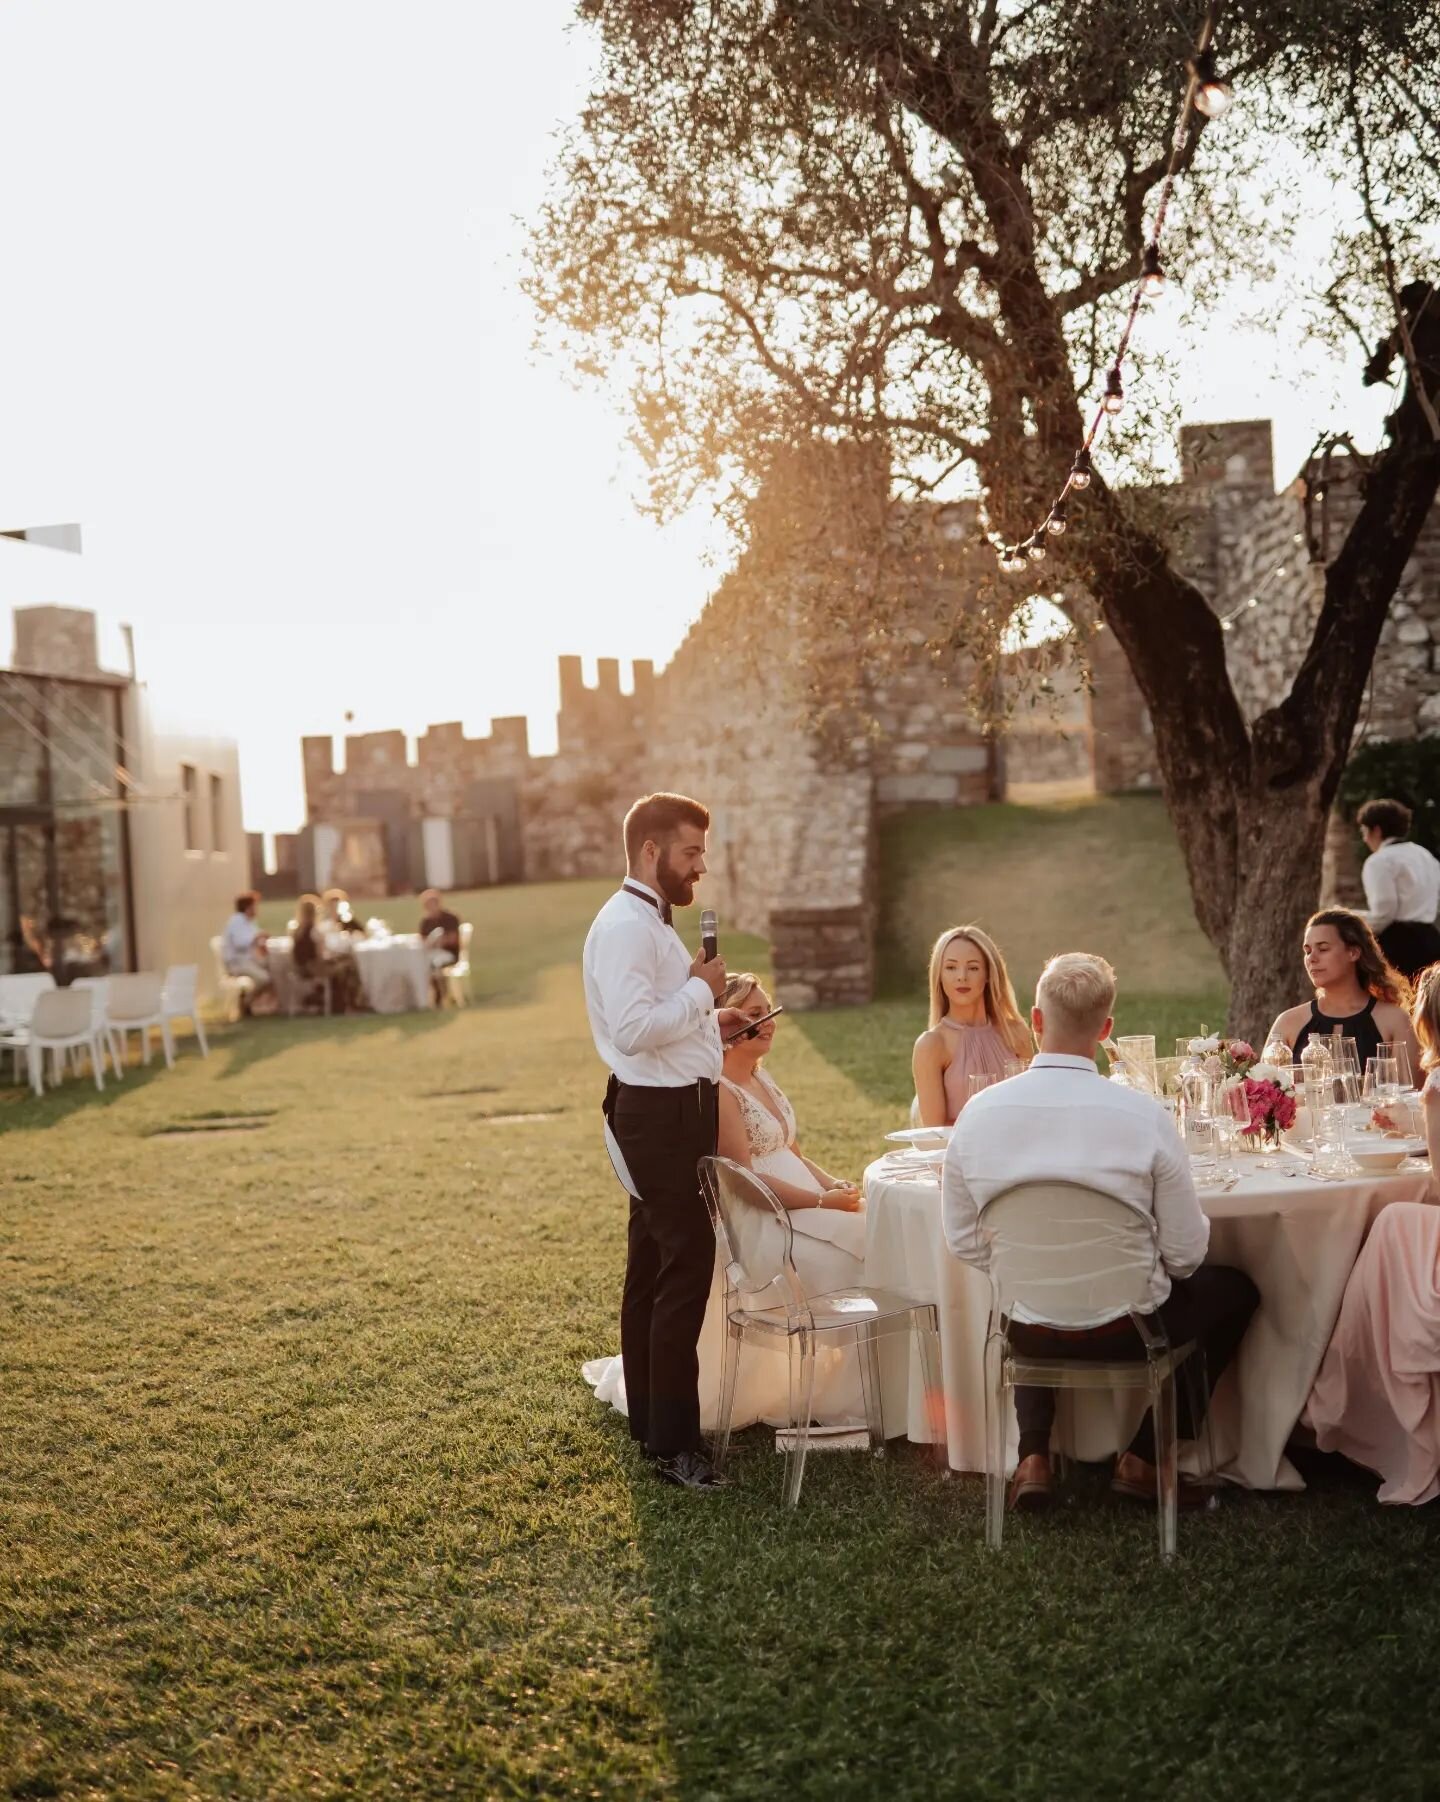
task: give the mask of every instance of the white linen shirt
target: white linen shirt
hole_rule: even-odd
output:
[[[955,1256],[984,1270],[989,1252],[980,1232],[980,1215],[991,1200],[1019,1183],[1070,1180],[1113,1196],[1156,1220],[1160,1256],[1149,1282],[1154,1307],[1169,1297],[1171,1277],[1189,1276],[1203,1261],[1209,1244],[1209,1223],[1200,1206],[1187,1156],[1174,1124],[1160,1101],[1101,1077],[1090,1058],[1041,1052],[1023,1073],[981,1091],[967,1103],[951,1136],[943,1168],[942,1217],[947,1244]]]
[[[1367,902],[1365,917],[1376,934],[1397,921],[1433,923],[1440,908],[1440,864],[1428,850],[1410,840],[1386,839],[1362,864],[1361,875]]]
[[[222,960],[228,972],[245,962],[252,954],[261,929],[250,916],[237,911],[229,918],[222,935]]]
[[[665,925],[656,907],[622,889],[604,904],[587,934],[582,962],[586,1006],[593,1038],[601,1059],[622,1083],[648,1087],[681,1087],[720,1077],[723,1055],[710,985],[690,973],[691,955],[673,927]]]

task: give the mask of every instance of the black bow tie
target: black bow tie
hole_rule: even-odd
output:
[[[672,910],[668,901],[662,901],[643,889],[623,884],[624,891],[640,899],[655,908],[664,924],[668,926],[672,924]]]

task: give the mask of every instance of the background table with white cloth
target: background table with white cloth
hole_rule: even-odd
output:
[[[341,948],[354,954],[362,992],[369,1007],[376,1013],[388,1014],[429,1008],[433,1001],[429,952],[417,934],[370,938],[348,933]],[[283,991],[293,967],[293,946],[290,937],[273,937],[268,941],[267,954],[276,986]]]
[[[1211,1415],[1216,1461],[1223,1475],[1253,1489],[1300,1489],[1304,1484],[1283,1450],[1303,1410],[1335,1324],[1347,1280],[1373,1218],[1390,1201],[1426,1199],[1430,1173],[1423,1167],[1323,1182],[1308,1177],[1304,1159],[1289,1153],[1256,1162],[1228,1192],[1201,1193],[1211,1224],[1209,1262],[1242,1268],[1256,1283],[1261,1299],[1233,1368],[1220,1380]],[[938,1304],[949,1462],[957,1471],[985,1470],[984,1346],[990,1307],[989,1277],[950,1254],[941,1222],[939,1173],[900,1169],[883,1158],[864,1173],[868,1227],[865,1281]],[[1075,1393],[1062,1397],[1061,1431],[1073,1456],[1100,1460],[1127,1442],[1145,1407],[1144,1395]],[[918,1369],[908,1348],[896,1343],[883,1350],[886,1428],[922,1441],[931,1438]],[[1012,1418],[1010,1457],[1015,1453],[1015,1426]]]

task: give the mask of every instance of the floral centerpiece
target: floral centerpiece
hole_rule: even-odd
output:
[[[1202,1059],[1208,1073],[1217,1079],[1221,1094],[1238,1090],[1243,1094],[1249,1123],[1240,1128],[1239,1140],[1252,1148],[1278,1146],[1281,1134],[1295,1123],[1296,1103],[1293,1068],[1263,1060],[1248,1042],[1237,1039],[1226,1040],[1207,1034],[1202,1026],[1201,1035],[1188,1043],[1192,1054]]]

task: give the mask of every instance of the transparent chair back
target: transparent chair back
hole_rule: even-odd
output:
[[[1018,1185],[990,1202],[981,1215],[981,1231],[989,1246],[992,1308],[987,1348],[987,1541],[998,1548],[1003,1534],[1009,1391],[1020,1385],[1065,1389],[1146,1389],[1149,1393],[1155,1428],[1160,1553],[1166,1560],[1175,1554],[1178,1472],[1174,1371],[1190,1359],[1194,1346],[1172,1347],[1151,1299],[1151,1280],[1160,1256],[1154,1218],[1101,1191],[1064,1181]],[[1062,1344],[1053,1356],[1017,1353],[1008,1342],[1009,1322],[1030,1319],[1070,1331],[1093,1328],[1128,1314],[1138,1336],[1137,1357],[1106,1362],[1065,1358]],[[1208,1418],[1202,1357],[1187,1370],[1195,1418]]]

